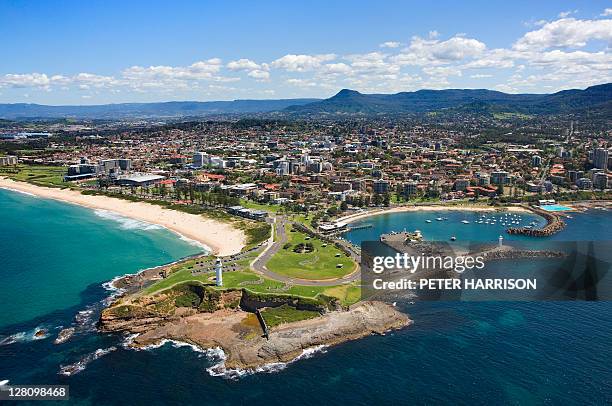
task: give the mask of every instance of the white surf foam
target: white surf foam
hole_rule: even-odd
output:
[[[210,376],[222,377],[226,379],[231,379],[235,380],[250,375],[257,373],[275,373],[284,370],[288,365],[303,359],[312,358],[317,352],[325,353],[327,346],[325,345],[318,345],[320,346],[311,347],[303,350],[302,354],[287,363],[277,362],[279,363],[270,363],[254,369],[229,369],[225,367],[226,356],[222,351],[221,362],[206,369]]]
[[[149,223],[144,221],[138,220],[128,217],[123,216],[115,212],[110,211],[101,209],[97,209],[93,212],[99,217],[107,220],[111,220],[119,223],[121,229],[128,230],[157,230],[165,228],[156,224]]]
[[[208,253],[213,251],[208,246],[198,241],[194,240],[179,233],[173,230],[170,230],[173,232],[178,235],[181,240],[189,244],[197,247],[202,249],[203,251]]]
[[[91,362],[98,359],[107,354],[116,350],[118,347],[112,346],[105,349],[98,349],[92,353],[88,354],[84,356],[78,361],[72,364],[64,365],[66,366],[61,365],[58,373],[65,376],[71,376],[80,372],[84,370],[87,366]]]
[[[9,191],[18,193],[32,197],[37,198],[39,197],[34,194],[20,190],[8,187],[3,187],[5,186],[1,187],[0,188],[1,189],[7,190]]]
[[[224,354],[221,348],[217,347],[208,349],[200,347],[194,344],[172,339],[163,339],[156,343],[145,346],[135,347],[131,346],[134,340],[139,335],[137,334],[127,335],[122,345],[125,348],[140,351],[146,351],[160,348],[167,344],[171,344],[175,348],[187,347],[197,353],[202,354],[208,357],[212,360],[218,360],[223,359]]]
[[[18,343],[27,342],[45,339],[49,336],[47,328],[39,326],[31,330],[23,332],[19,332],[8,336],[3,338],[0,342],[0,346],[10,345],[11,344]],[[44,334],[35,335],[38,332],[43,332]]]
[[[167,344],[172,344],[174,348],[189,347],[194,351],[206,357],[210,362],[218,362],[205,370],[212,376],[228,379],[236,379],[257,373],[274,373],[284,370],[288,365],[303,359],[311,358],[318,353],[325,353],[328,346],[324,345],[320,345],[304,349],[301,354],[292,360],[286,363],[279,362],[266,364],[260,367],[253,369],[231,369],[225,367],[226,355],[222,348],[218,347],[210,348],[202,348],[190,343],[168,339],[162,339],[157,343],[145,346],[137,347],[131,346],[134,340],[139,334],[127,335],[122,345],[124,348],[139,351],[148,351],[160,348]]]

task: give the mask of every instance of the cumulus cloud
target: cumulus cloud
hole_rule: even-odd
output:
[[[578,12],[578,10],[569,10],[567,11],[563,11],[558,14],[558,17],[561,18],[565,18],[569,16]]]
[[[26,74],[6,74],[0,78],[0,86],[17,88],[36,87],[43,88],[48,86],[51,84],[51,80],[46,74],[36,73],[30,73]]]
[[[275,60],[270,65],[275,68],[284,69],[291,72],[300,72],[309,71],[318,68],[325,62],[337,59],[335,54],[308,55],[300,54],[302,55],[288,54]]]
[[[552,91],[570,87],[581,87],[612,80],[612,19],[571,19],[564,11],[557,20],[531,24],[527,32],[505,47],[490,48],[482,40],[463,33],[444,38],[435,30],[422,37],[414,35],[406,45],[395,41],[384,42],[374,49],[346,55],[333,53],[309,54],[290,53],[269,61],[256,61],[245,58],[237,58],[225,63],[218,58],[205,59],[183,66],[162,65],[129,67],[112,76],[96,73],[62,74],[11,72],[0,76],[0,87],[10,92],[12,88],[29,88],[39,91],[82,89],[97,95],[103,92],[128,94],[132,92],[166,95],[189,94],[197,96],[221,94],[225,96],[264,95],[263,86],[258,82],[266,82],[265,88],[285,97],[290,93],[283,93],[283,89],[305,89],[314,95],[323,90],[347,87],[365,92],[384,93],[430,88],[460,87],[465,85],[460,78],[479,79],[480,85],[510,92],[531,91]],[[245,85],[230,87],[225,85],[242,80]],[[612,15],[612,9],[605,9],[603,16]]]
[[[378,46],[381,48],[397,48],[401,46],[401,43],[396,41],[389,41],[382,43]]]
[[[291,78],[286,81],[286,83],[292,85],[300,87],[316,87],[317,83],[313,81],[305,80],[306,79]]]
[[[603,11],[604,12],[599,15],[603,16],[612,16],[612,8],[607,8]]]
[[[128,79],[145,80],[164,80],[168,79],[181,80],[211,80],[215,79],[216,75],[220,70],[223,62],[218,58],[214,58],[204,61],[199,61],[185,67],[179,66],[151,66],[147,67],[137,66],[133,66],[123,71],[123,76]]]
[[[482,54],[486,50],[486,46],[482,41],[457,35],[445,41],[441,41],[436,39],[424,39],[417,36],[413,37],[408,47],[392,59],[400,65],[413,65],[420,66],[434,64],[444,64],[458,61],[469,58],[473,58]]]
[[[434,66],[432,67],[425,67],[422,69],[424,73],[430,76],[444,77],[453,76],[462,76],[462,71],[455,67],[450,67]]]
[[[520,51],[535,51],[548,49],[554,47],[584,47],[590,40],[600,40],[612,42],[612,20],[608,19],[596,20],[580,20],[573,18],[565,18],[547,23],[539,29],[527,33],[514,44],[513,48]]]
[[[252,78],[263,81],[268,80],[270,77],[270,73],[267,71],[256,69],[251,71],[247,74],[247,75]]]
[[[248,70],[257,70],[261,69],[260,65],[249,59],[240,59],[238,60],[229,62],[227,65],[227,68],[233,71]]]

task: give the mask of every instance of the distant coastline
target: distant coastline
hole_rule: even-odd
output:
[[[43,187],[0,177],[0,188],[44,198],[48,198],[89,208],[105,210],[138,220],[162,226],[182,236],[200,243],[213,253],[222,256],[238,253],[245,246],[246,238],[244,233],[230,224],[211,219],[207,219],[202,216],[171,210],[143,202],[131,202],[106,196],[84,195],[77,191],[65,189]]]

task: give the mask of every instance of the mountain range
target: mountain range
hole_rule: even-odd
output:
[[[207,116],[219,114],[237,114],[262,113],[282,110],[289,106],[297,106],[318,101],[319,99],[305,99],[251,100],[217,101],[204,102],[190,101],[185,101],[150,103],[129,103],[94,105],[73,105],[57,106],[21,103],[11,104],[0,104],[0,118],[10,120],[32,118],[62,118],[95,119],[151,118],[160,117],[176,117]]]
[[[0,119],[50,118],[105,119],[173,117],[191,117],[230,114],[241,114],[272,113],[294,117],[350,115],[390,115],[436,113],[491,115],[498,113],[508,113],[533,115],[588,114],[592,117],[602,117],[607,119],[612,117],[612,83],[608,83],[589,87],[583,90],[573,89],[550,94],[511,94],[483,89],[422,90],[392,94],[364,94],[354,90],[344,89],[328,99],[305,99],[252,100],[217,101],[205,102],[186,101],[154,103],[135,103],[77,106],[53,106],[34,104],[0,104]]]
[[[584,90],[566,90],[551,94],[509,94],[492,90],[476,89],[422,90],[412,92],[402,92],[394,94],[363,94],[353,90],[344,89],[331,98],[298,106],[291,106],[284,110],[298,115],[309,114],[387,114],[419,113],[449,111],[453,112],[486,113],[504,112],[542,115],[580,112],[592,110],[612,112],[612,83],[589,87]]]

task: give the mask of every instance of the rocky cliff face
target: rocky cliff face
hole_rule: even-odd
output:
[[[288,362],[302,354],[303,350],[320,345],[332,345],[374,334],[381,334],[387,331],[401,328],[409,325],[411,321],[408,316],[398,311],[393,306],[380,302],[365,302],[347,311],[336,311],[330,312],[318,318],[282,325],[271,330],[268,340],[260,339],[253,342],[241,342],[232,348],[228,349],[228,357],[225,363],[226,368],[252,369],[267,364],[277,362]]]
[[[253,313],[227,307],[213,312],[202,312],[192,308],[178,308],[174,311],[163,314],[134,306],[116,305],[105,310],[100,318],[99,327],[102,332],[127,332],[140,334],[133,341],[132,346],[145,346],[157,343],[164,339],[168,339],[188,342],[204,348],[221,347],[227,355],[225,362],[225,368],[253,369],[270,363],[291,361],[298,356],[306,349],[321,345],[332,345],[366,336],[404,327],[410,324],[412,320],[392,306],[381,302],[364,302],[348,310],[330,311],[317,318],[284,324],[271,329],[268,338],[264,338],[262,329]],[[160,307],[158,301],[152,305]]]

